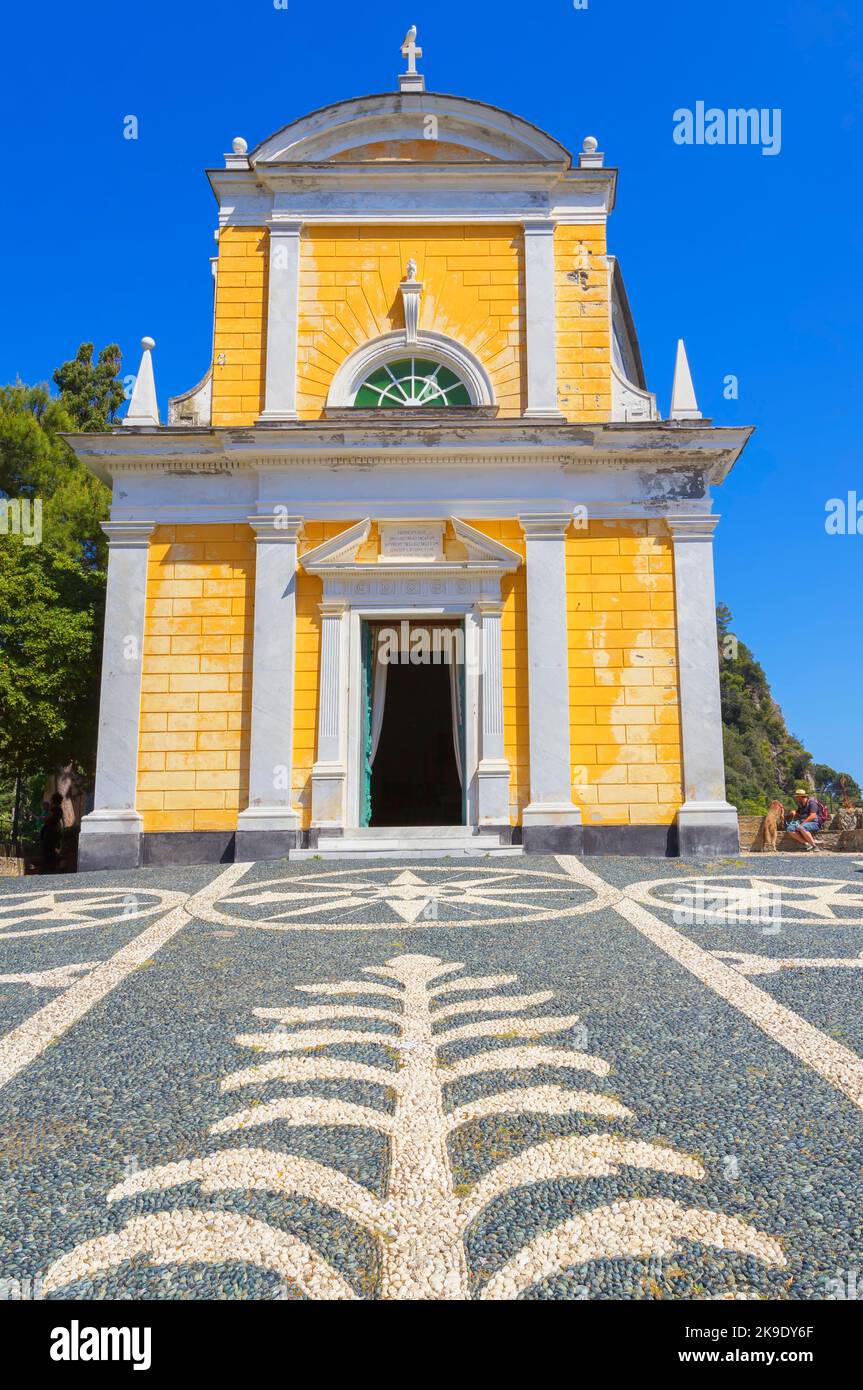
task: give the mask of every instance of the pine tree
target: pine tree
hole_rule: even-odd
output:
[[[115,422],[116,413],[125,400],[124,388],[118,377],[121,365],[120,349],[115,343],[100,349],[95,365],[93,361],[93,343],[81,343],[74,358],[63,363],[54,373],[53,380],[60,390],[60,399],[74,422],[73,428],[86,432],[102,432],[110,429]]]

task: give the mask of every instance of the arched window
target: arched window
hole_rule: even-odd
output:
[[[353,403],[355,407],[370,408],[440,407],[472,405],[471,396],[465,383],[447,366],[425,358],[412,356],[395,360],[376,367],[357,389]]]

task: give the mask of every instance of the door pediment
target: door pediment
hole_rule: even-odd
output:
[[[487,573],[510,573],[521,565],[522,557],[508,546],[489,537],[459,518],[451,516],[448,520],[454,537],[466,553],[465,559],[447,558],[442,549],[439,556],[415,557],[395,553],[395,545],[384,546],[376,559],[359,558],[359,551],[367,545],[373,522],[373,518],[366,518],[300,556],[300,563],[306,572],[324,578],[351,573],[360,573],[368,576],[370,571],[441,575],[467,571]],[[436,532],[440,535],[448,522],[418,519],[399,522],[385,520],[379,523],[391,533],[401,526],[406,532],[428,530],[431,540]]]

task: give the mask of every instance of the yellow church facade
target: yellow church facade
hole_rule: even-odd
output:
[[[212,361],[200,385],[170,402],[167,424],[159,422],[149,338],[124,426],[70,439],[78,455],[113,488],[96,800],[82,828],[80,868],[362,853],[716,853],[737,849],[736,813],[725,800],[713,581],[713,489],[725,479],[750,431],[714,427],[699,414],[683,347],[679,345],[670,419],[662,420],[646,381],[621,271],[606,242],[617,179],[590,136],[575,160],[557,140],[521,118],[474,100],[427,93],[410,45],[398,91],[340,102],[287,125],[250,150],[241,137],[209,177],[218,205]]]

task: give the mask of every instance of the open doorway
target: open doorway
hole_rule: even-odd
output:
[[[372,826],[463,825],[464,801],[462,789],[464,700],[463,629],[460,624],[432,630],[426,625],[404,623],[366,625],[364,648],[366,671],[366,780],[363,823]],[[417,655],[417,632],[430,633],[425,651],[429,660],[411,660],[411,637]],[[400,645],[383,646],[382,633],[392,634],[395,629],[400,635]],[[442,632],[463,641],[441,642]]]

